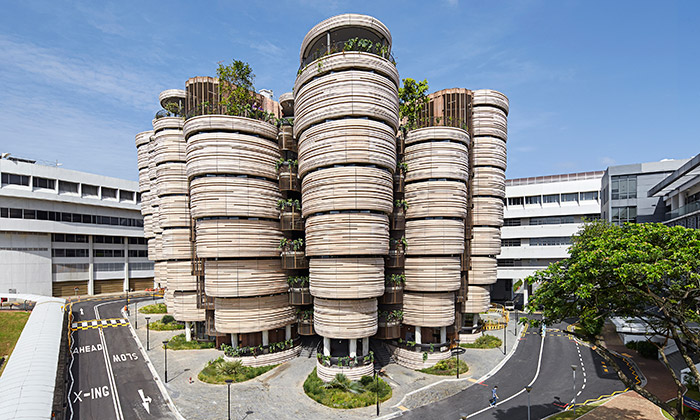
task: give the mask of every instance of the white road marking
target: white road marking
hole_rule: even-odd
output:
[[[545,338],[544,334],[542,337],[539,355],[537,369],[534,377],[530,383],[526,386],[532,386],[537,379],[539,375],[541,367],[543,349]],[[496,406],[503,404],[525,392],[525,387],[517,393],[497,403]],[[489,407],[484,408],[465,417],[466,418],[470,418],[489,410],[492,406],[487,406]]]
[[[75,394],[75,399],[73,400],[73,404],[74,403],[79,400],[82,402],[82,399],[80,394],[82,393],[82,390],[78,392],[73,392],[74,396]]]
[[[150,414],[150,404],[152,400],[149,396],[145,396],[143,390],[139,388],[138,392],[142,400],[142,404],[146,411]]]
[[[117,420],[123,420],[124,418],[118,396],[118,390],[117,392],[116,382],[114,378],[114,374],[109,360],[109,355],[106,344],[104,335],[104,331],[101,327],[99,330],[99,334],[103,349],[103,353],[106,367],[109,381],[112,392],[111,394]],[[97,320],[100,318],[98,307],[112,302],[106,302],[101,304],[95,305],[94,309]]]
[[[84,313],[83,308],[80,308],[80,315],[84,315]]]

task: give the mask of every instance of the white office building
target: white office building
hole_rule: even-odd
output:
[[[531,289],[523,287],[524,279],[538,270],[546,268],[550,263],[567,258],[572,235],[576,233],[585,219],[598,219],[601,212],[600,194],[603,171],[587,172],[506,180],[506,204],[504,212],[504,225],[501,231],[502,244],[501,253],[498,257],[498,280],[491,293],[492,300],[512,300],[516,292],[523,293],[525,301]]]
[[[30,160],[13,158],[5,154],[0,161],[0,291],[59,296],[93,294],[122,291],[127,289],[138,290],[153,287],[153,263],[148,260],[147,247],[143,234],[143,219],[140,213],[140,199],[137,182],[64,169],[57,166],[42,165]]]

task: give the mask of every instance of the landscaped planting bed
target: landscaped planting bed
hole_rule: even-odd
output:
[[[352,381],[342,374],[338,374],[332,381],[327,383],[322,381],[316,374],[316,367],[307,378],[303,385],[305,393],[311,398],[320,403],[329,407],[346,409],[364,407],[372,405],[376,403],[377,393],[377,385],[372,377],[368,376],[364,376],[358,381]],[[388,400],[392,395],[391,387],[384,381],[378,377],[378,392],[380,402]]]

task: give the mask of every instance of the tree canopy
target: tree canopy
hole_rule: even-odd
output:
[[[605,320],[611,317],[625,317],[640,320],[660,339],[654,343],[661,349],[673,339],[697,381],[700,377],[689,355],[700,348],[698,301],[700,297],[700,230],[688,229],[679,226],[671,227],[660,224],[627,224],[619,226],[600,221],[593,221],[585,224],[572,239],[572,245],[569,250],[570,258],[553,264],[528,278],[530,284],[540,284],[529,302],[530,311],[541,310],[547,322],[559,322],[567,318],[578,318],[580,336],[595,344],[595,350],[611,363],[613,359],[598,336]],[[677,417],[678,412],[629,380],[620,370],[616,369],[623,382]],[[680,391],[682,386],[661,350],[662,361],[670,371]]]
[[[249,64],[239,60],[233,60],[229,66],[218,62],[217,75],[219,77],[220,103],[229,115],[244,115],[255,99],[253,92],[255,91],[253,83],[255,76]]]

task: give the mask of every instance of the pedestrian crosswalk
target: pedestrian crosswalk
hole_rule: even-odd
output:
[[[112,318],[110,319],[100,319],[81,321],[72,323],[71,328],[72,331],[102,328],[109,327],[114,327],[125,326],[129,324],[128,320],[124,318]]]

